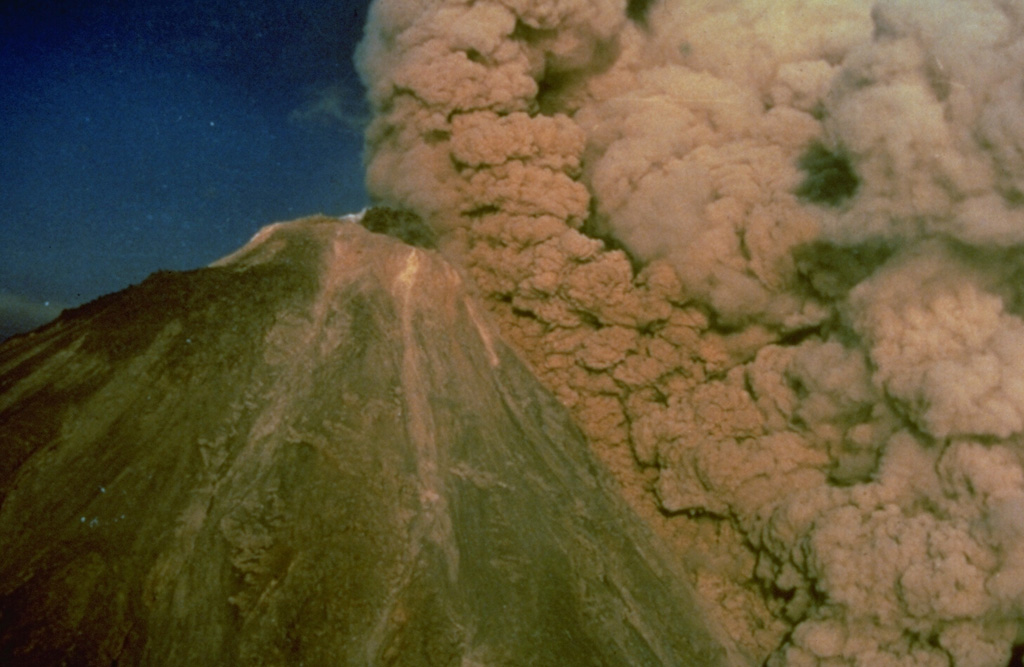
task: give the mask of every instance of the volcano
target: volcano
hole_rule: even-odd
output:
[[[497,334],[461,274],[437,252],[366,230],[357,218],[317,217],[268,226],[241,250],[200,271],[156,273],[141,284],[67,312],[47,326],[0,345],[0,663],[14,665],[713,665],[730,663],[731,650],[707,625],[681,571],[624,502],[566,413]]]

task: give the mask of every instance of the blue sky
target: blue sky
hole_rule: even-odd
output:
[[[295,0],[285,3],[262,0],[109,0],[35,1],[0,4],[0,337],[39,323],[62,307],[76,305],[137,282],[155,270],[198,268],[235,249],[266,223],[319,212],[338,215],[360,209],[368,203],[362,181],[360,123],[366,112],[350,56],[362,32],[368,0]],[[302,113],[327,95],[336,114]]]

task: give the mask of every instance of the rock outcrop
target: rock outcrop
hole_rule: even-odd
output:
[[[455,271],[439,254],[369,232],[351,221],[319,217],[266,227],[243,249],[203,270],[155,274],[141,284],[66,313],[48,326],[0,345],[0,664],[297,665],[714,665],[730,662],[729,653],[706,625],[688,587],[642,523],[629,512],[565,412],[494,332]]]

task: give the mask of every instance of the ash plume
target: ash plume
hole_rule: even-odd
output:
[[[758,664],[1005,665],[1024,631],[1024,298],[1021,279],[1024,233],[1024,5],[1020,0],[799,0],[716,3],[564,0],[376,0],[357,58],[374,115],[367,131],[367,185],[374,198],[421,214],[439,235],[440,247],[463,262],[509,337],[574,416],[638,510],[690,560],[695,584],[710,610]]]

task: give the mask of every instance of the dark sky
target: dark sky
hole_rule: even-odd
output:
[[[362,182],[360,121],[365,115],[361,90],[350,59],[361,33],[369,0],[66,0],[0,1],[0,337],[39,323],[45,316],[139,281],[154,270],[198,268],[237,248],[266,223],[318,212],[338,215],[362,209],[368,203]],[[301,114],[329,91],[334,114]]]

